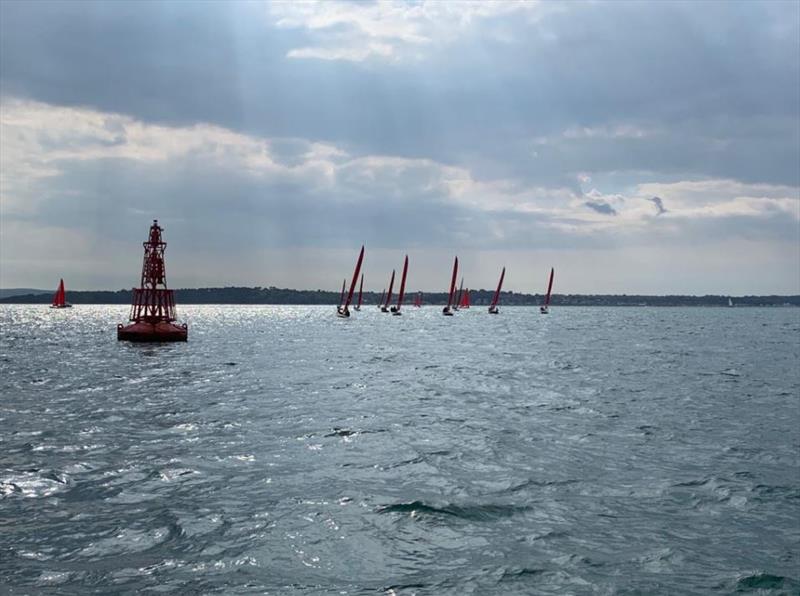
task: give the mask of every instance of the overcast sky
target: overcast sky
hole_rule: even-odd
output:
[[[366,286],[379,291],[408,252],[410,289],[445,291],[454,254],[460,255],[468,287],[490,288],[507,265],[507,289],[542,293],[550,266],[556,267],[556,293],[800,294],[800,3],[796,2],[396,2],[251,3],[2,1],[0,7],[0,287],[54,287],[61,276],[72,289],[117,289],[138,283],[143,241],[153,217],[165,227],[168,279],[172,287],[240,285],[336,289],[351,271],[361,243],[366,243]]]

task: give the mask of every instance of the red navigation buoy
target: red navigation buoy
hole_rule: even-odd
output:
[[[161,236],[162,229],[156,219],[151,226],[148,239],[144,244],[144,257],[140,288],[133,288],[133,300],[129,319],[132,323],[126,326],[118,323],[117,330],[118,340],[149,342],[187,341],[188,330],[186,324],[179,325],[175,323],[176,313],[173,290],[167,290],[164,259],[166,245]]]

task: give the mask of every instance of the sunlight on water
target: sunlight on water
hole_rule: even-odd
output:
[[[64,311],[37,306],[0,306],[0,453],[0,515],[13,523],[3,526],[2,584],[37,591],[56,586],[63,591],[173,589],[196,592],[488,594],[590,592],[729,593],[736,590],[797,591],[800,478],[798,311],[794,309],[557,308],[545,317],[532,308],[506,308],[496,317],[477,307],[445,318],[438,307],[410,308],[397,318],[367,306],[347,320],[334,317],[334,307],[280,306],[179,306],[179,318],[190,326],[188,343],[156,345],[118,343],[115,324],[127,320],[127,306],[78,306]]]

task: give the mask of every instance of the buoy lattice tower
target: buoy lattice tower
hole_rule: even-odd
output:
[[[118,324],[118,339],[133,341],[186,341],[188,333],[187,326],[174,324],[177,318],[173,290],[167,289],[164,256],[166,245],[162,237],[162,229],[155,219],[150,228],[148,240],[143,243],[144,253],[140,287],[133,289],[133,297],[129,319],[132,323],[126,326]]]

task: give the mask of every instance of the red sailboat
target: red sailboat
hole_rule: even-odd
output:
[[[359,277],[364,255],[364,246],[362,245],[351,282],[346,301],[337,308],[337,317],[344,318],[350,317],[349,305],[351,304],[355,288],[356,281]],[[344,283],[343,288],[342,292],[344,292]]]
[[[470,304],[469,289],[467,288],[462,294],[461,299],[459,305],[459,309],[466,309],[470,308]]]
[[[392,307],[392,314],[395,316],[401,316],[401,308],[404,296],[406,280],[408,268],[408,255],[405,256],[403,271],[402,275],[401,280],[400,290],[398,296],[398,301],[396,306]]]
[[[340,299],[338,303],[337,309],[339,309],[343,306],[346,284],[346,277],[343,281],[343,282],[340,294]]]
[[[422,305],[422,297],[423,295],[421,291],[419,291],[416,296],[415,299],[413,306],[419,309]]]
[[[505,273],[505,267],[503,267],[496,290],[493,296],[492,301],[489,307],[488,312],[491,314],[499,314],[499,310],[498,306],[500,295]]]
[[[162,239],[162,229],[154,219],[149,232],[148,240],[144,244],[144,256],[140,287],[133,289],[133,299],[129,319],[132,323],[126,326],[119,324],[117,328],[118,340],[145,342],[187,341],[188,332],[186,324],[179,325],[175,323],[176,313],[173,290],[167,289],[164,259],[166,244]]]
[[[554,268],[551,268],[546,296],[545,297],[544,303],[540,308],[540,314],[548,314],[549,310],[549,306],[551,297],[551,293],[553,282],[554,272]]]
[[[453,303],[453,309],[457,311],[460,307],[461,299],[462,301],[463,289],[464,279],[462,275],[459,289],[456,297]]]
[[[361,310],[362,302],[363,287],[364,279],[364,275],[362,272],[361,279],[359,289],[358,297],[356,307],[355,305],[354,310],[359,311]]]
[[[389,287],[385,302],[381,306],[381,312],[389,312],[389,305],[391,301],[392,295],[393,285],[395,277],[395,270],[393,270],[391,275]]]
[[[53,301],[50,308],[70,308],[73,306],[65,301],[65,291],[63,279],[61,279],[58,287],[53,297]]]
[[[458,258],[456,255],[454,262],[453,270],[449,292],[447,305],[444,307],[442,312],[444,316],[453,316],[452,308],[456,282],[458,266]]]

